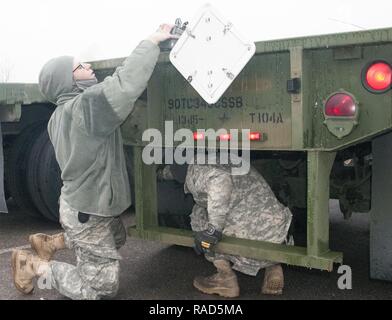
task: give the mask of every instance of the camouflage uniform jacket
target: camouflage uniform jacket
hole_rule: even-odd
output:
[[[186,193],[192,193],[196,203],[191,216],[191,225],[193,231],[201,231],[207,228],[208,222],[216,228],[222,231],[224,235],[239,238],[264,241],[281,244],[285,243],[292,216],[290,210],[279,202],[262,176],[252,166],[247,175],[232,175],[230,165],[189,165],[184,188]],[[239,257],[227,256],[234,264],[233,268],[251,275],[255,275],[259,269],[275,263],[264,261],[260,261]]]

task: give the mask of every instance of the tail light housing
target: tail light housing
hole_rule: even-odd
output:
[[[358,124],[359,108],[359,103],[352,94],[343,90],[340,90],[330,95],[324,102],[324,114],[325,118],[324,123],[327,127],[330,133],[340,139],[350,134],[353,130]]]
[[[391,88],[392,84],[392,66],[387,62],[383,60],[376,60],[366,65],[362,72],[362,83],[366,90],[370,91],[369,92],[378,94],[387,92]]]
[[[327,117],[355,117],[358,111],[358,107],[356,102],[354,98],[349,94],[345,92],[339,92],[332,95],[326,100],[325,105],[324,112]]]

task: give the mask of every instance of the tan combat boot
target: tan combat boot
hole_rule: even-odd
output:
[[[52,257],[57,250],[64,249],[65,247],[64,237],[64,233],[60,233],[52,236],[40,233],[36,234],[30,235],[29,240],[32,249],[37,253],[40,258],[45,260],[50,261]]]
[[[284,283],[284,277],[282,268],[280,264],[276,264],[278,265],[271,266],[266,268],[265,271],[264,279],[262,287],[262,294],[275,295],[281,295],[283,291]]]
[[[238,297],[240,289],[239,288],[237,277],[233,270],[231,269],[230,262],[226,260],[215,260],[214,264],[217,269],[218,273],[208,277],[196,277],[193,282],[194,287],[195,287],[202,292],[208,294],[217,294],[221,296],[231,298]]]
[[[15,286],[18,290],[24,294],[28,294],[32,292],[34,288],[32,281],[34,277],[43,275],[49,268],[49,263],[46,261],[41,259],[37,256],[35,256],[26,251],[22,250],[14,250],[12,253],[12,265],[13,279]]]

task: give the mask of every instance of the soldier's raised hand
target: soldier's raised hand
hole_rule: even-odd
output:
[[[158,45],[161,42],[171,38],[179,38],[179,36],[170,33],[174,26],[173,24],[161,24],[157,30],[157,31],[150,35],[147,39],[154,43]]]

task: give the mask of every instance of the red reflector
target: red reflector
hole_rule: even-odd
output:
[[[203,140],[204,138],[204,133],[198,132],[194,132],[193,135],[194,140]]]
[[[337,93],[329,98],[325,106],[325,114],[328,116],[334,116],[338,117],[345,116],[354,116],[356,113],[357,107],[353,99],[350,95],[343,93]]]
[[[261,135],[260,132],[253,132],[249,133],[249,140],[252,141],[259,141],[261,139]]]
[[[392,67],[388,63],[381,61],[374,63],[367,68],[366,73],[363,79],[364,84],[367,89],[372,92],[377,92],[381,93],[386,91],[391,88],[392,80]]]
[[[231,134],[222,134],[219,136],[219,140],[223,141],[227,141],[231,140]]]

